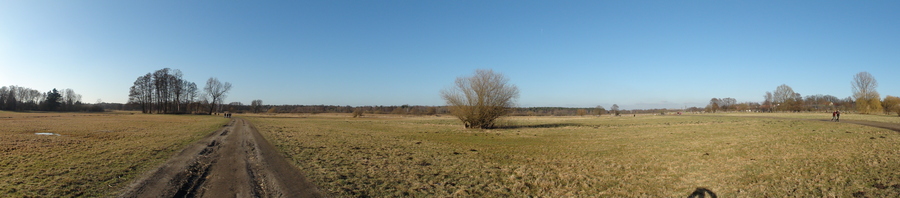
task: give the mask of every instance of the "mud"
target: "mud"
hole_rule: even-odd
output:
[[[253,125],[241,118],[234,118],[230,123],[219,130],[208,135],[199,141],[187,147],[178,154],[159,167],[146,173],[121,192],[117,197],[327,197],[307,180],[297,168],[292,165],[267,141],[261,136]]]

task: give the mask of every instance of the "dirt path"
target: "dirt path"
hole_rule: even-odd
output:
[[[892,130],[900,133],[900,124],[881,122],[868,121],[856,120],[841,120],[840,123],[848,123],[861,125],[874,127]],[[781,119],[798,120],[817,121],[830,122],[834,122],[830,119],[814,119],[792,118],[780,117],[758,116],[741,116],[744,117],[767,118],[774,119]]]
[[[118,197],[304,197],[325,197],[316,187],[307,181],[298,169],[294,167],[267,142],[249,122],[240,118],[235,118],[227,125],[186,148],[179,154],[171,158],[158,168],[145,174],[122,192]]]
[[[898,132],[900,132],[900,124],[889,123],[881,122],[868,121],[854,120],[842,120],[839,122],[844,123],[849,123],[867,126],[877,127],[880,128],[892,130]],[[810,120],[821,121],[826,121],[830,122],[832,120],[828,119],[812,119]]]

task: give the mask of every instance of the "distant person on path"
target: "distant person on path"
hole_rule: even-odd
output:
[[[836,121],[837,111],[834,111],[832,114],[832,120],[830,121]]]
[[[836,121],[839,122],[840,116],[841,112],[840,114],[840,111],[836,111]]]

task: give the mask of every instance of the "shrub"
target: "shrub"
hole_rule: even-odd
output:
[[[494,128],[494,120],[510,113],[510,109],[515,106],[515,102],[519,95],[518,89],[515,85],[507,84],[508,79],[500,73],[495,73],[491,70],[476,70],[474,76],[468,77],[460,77],[456,79],[455,86],[441,91],[442,98],[446,101],[451,114],[461,120],[464,124],[466,128]]]

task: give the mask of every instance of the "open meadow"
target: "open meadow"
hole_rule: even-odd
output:
[[[772,197],[797,196],[822,197],[894,197],[900,195],[900,135],[895,131],[846,123],[807,120],[717,115],[713,114],[670,116],[640,115],[636,117],[513,117],[502,120],[504,128],[489,130],[464,129],[458,120],[447,116],[435,117],[377,117],[351,118],[347,115],[278,114],[274,115],[245,115],[265,137],[306,173],[308,178],[322,190],[338,197],[456,196],[465,197],[515,197],[536,196],[559,197],[685,197],[699,187],[707,188],[721,197]],[[770,117],[784,116],[779,114],[756,114]],[[830,119],[830,115],[824,115],[821,119]]]
[[[0,158],[0,193],[7,197],[70,197],[75,196],[96,197],[111,196],[126,185],[131,180],[148,170],[156,167],[185,146],[218,129],[230,120],[216,116],[172,115],[155,115],[123,113],[23,113],[0,111],[0,150],[3,154]],[[49,135],[35,135],[42,132]]]
[[[832,114],[829,112],[824,112],[822,113],[732,113],[720,114],[723,115],[733,116],[756,117],[766,117],[789,118],[801,119],[820,120],[830,120]],[[840,120],[845,121],[865,121],[889,123],[900,124],[900,117],[895,114],[878,114],[874,115],[868,114],[842,113],[840,119]]]

